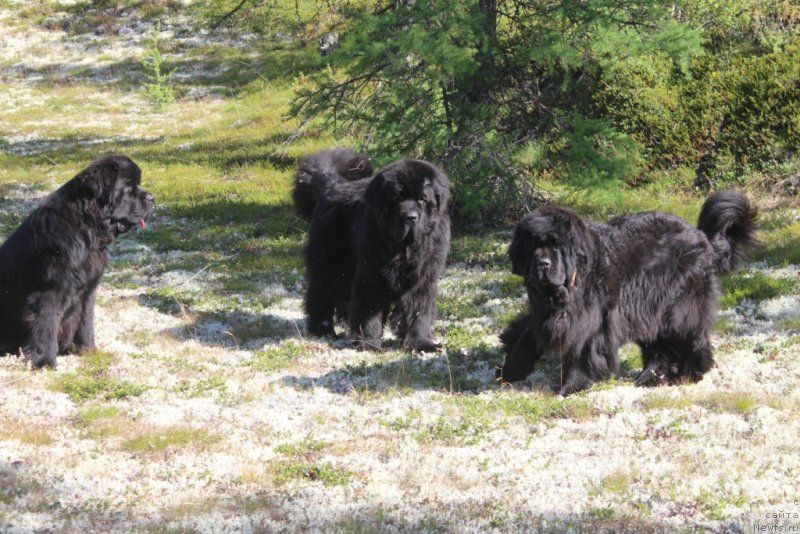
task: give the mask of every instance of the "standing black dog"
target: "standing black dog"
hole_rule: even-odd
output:
[[[347,319],[359,347],[380,350],[384,323],[388,318],[405,349],[434,352],[438,347],[432,338],[438,280],[444,269],[450,241],[450,223],[448,211],[449,184],[446,175],[432,164],[421,160],[405,159],[392,163],[372,177],[372,166],[367,158],[348,149],[340,148],[318,152],[300,160],[293,197],[297,213],[310,221],[309,240],[306,251],[307,291],[305,302],[308,330],[314,336],[334,336],[334,318]]]
[[[722,192],[711,195],[703,205],[697,229],[676,217],[656,211],[622,216],[604,224],[584,221],[571,210],[553,207],[539,208],[517,224],[510,248],[513,272],[524,277],[530,306],[529,313],[513,321],[500,337],[507,355],[500,376],[505,382],[524,379],[544,352],[556,353],[562,364],[561,396],[590,387],[593,382],[618,373],[618,349],[628,341],[640,345],[645,365],[635,385],[650,385],[700,379],[714,364],[709,336],[714,324],[719,291],[718,276],[736,268],[753,244],[757,212],[745,197],[735,192]]]
[[[72,350],[85,350],[95,348],[94,323],[95,295],[99,280],[108,261],[107,248],[115,238],[138,224],[142,229],[154,205],[154,197],[140,187],[141,171],[135,163],[125,156],[111,156],[97,160],[45,199],[23,222],[0,247],[0,354],[21,350],[35,368],[56,365],[56,356]]]

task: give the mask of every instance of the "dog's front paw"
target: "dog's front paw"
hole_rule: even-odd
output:
[[[641,372],[634,381],[635,386],[640,387],[649,387],[662,385],[667,383],[667,377],[663,370],[660,366],[649,366],[641,371]]]
[[[403,344],[406,349],[414,352],[433,353],[441,351],[442,345],[430,340],[410,340]]]

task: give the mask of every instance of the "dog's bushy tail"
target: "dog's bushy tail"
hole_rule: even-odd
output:
[[[361,179],[371,176],[373,172],[373,167],[367,156],[359,154],[348,148],[334,148],[322,150],[301,159],[298,165],[293,192],[293,201],[296,212],[306,220],[310,220],[319,197],[335,181],[344,179],[350,181]]]
[[[706,234],[714,250],[715,271],[719,274],[725,274],[731,272],[739,266],[750,250],[758,244],[755,234],[758,211],[743,194],[732,191],[716,192],[709,196],[703,206],[699,217],[698,228]]]

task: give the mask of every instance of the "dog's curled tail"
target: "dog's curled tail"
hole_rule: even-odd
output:
[[[295,178],[293,193],[293,201],[296,213],[306,220],[311,219],[319,195],[323,194],[331,184],[339,180],[353,181],[371,176],[373,172],[373,167],[367,156],[359,154],[348,148],[334,148],[319,151],[303,158],[299,162]]]
[[[719,274],[725,274],[731,272],[739,266],[750,250],[758,244],[755,235],[758,211],[743,194],[732,191],[716,192],[709,196],[702,207],[698,222],[698,228],[706,234],[714,250],[715,271]]]

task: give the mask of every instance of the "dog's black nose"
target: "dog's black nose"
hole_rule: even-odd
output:
[[[152,194],[148,193],[145,197],[145,201],[150,203],[154,203],[154,197]]]
[[[416,212],[411,212],[406,214],[406,219],[412,222],[414,222],[419,218],[419,214]]]
[[[543,259],[538,260],[538,267],[540,270],[544,270],[548,269],[551,265],[551,261],[550,260],[546,258],[541,258]]]

